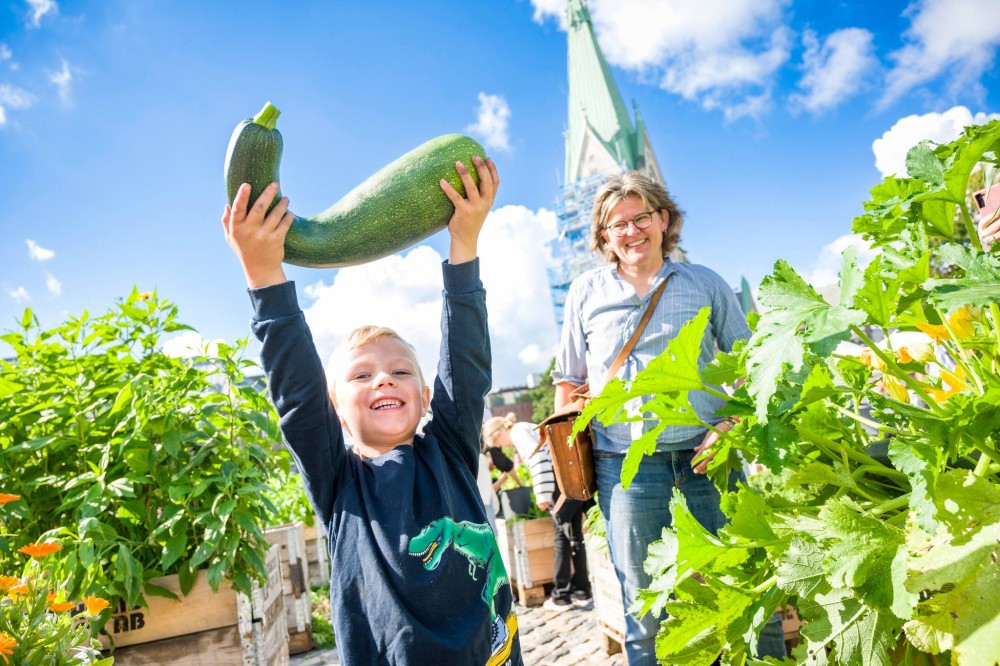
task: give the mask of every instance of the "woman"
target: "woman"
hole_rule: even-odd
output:
[[[504,417],[493,417],[485,422],[483,428],[483,441],[491,448],[513,446],[521,459],[528,465],[536,502],[540,509],[551,512],[554,523],[554,587],[551,595],[544,604],[546,608],[560,612],[575,607],[588,607],[592,602],[592,598],[582,531],[583,518],[586,508],[582,502],[564,503],[566,510],[556,513],[554,509],[559,493],[547,447],[539,447],[540,437],[534,424],[516,421],[516,416],[512,413]]]
[[[561,343],[552,377],[556,387],[555,408],[569,404],[572,391],[587,382],[595,396],[603,389],[607,370],[641,319],[653,291],[667,280],[666,286],[639,341],[616,376],[630,381],[664,350],[683,325],[707,306],[711,308],[708,330],[700,350],[699,367],[713,359],[716,347],[729,352],[737,341],[750,337],[745,318],[732,290],[719,275],[704,266],[672,262],[667,256],[678,244],[684,216],[663,186],[640,172],[611,177],[597,192],[592,213],[592,246],[609,264],[586,272],[573,281],[567,295]],[[656,425],[638,418],[632,422],[605,426],[593,420],[595,470],[599,503],[606,522],[610,554],[622,587],[626,618],[625,648],[630,666],[656,665],[655,637],[662,618],[649,613],[639,620],[626,611],[641,588],[648,588],[652,580],[643,567],[649,547],[671,523],[669,504],[675,487],[684,494],[689,509],[702,525],[714,533],[726,523],[719,506],[721,495],[705,474],[718,434],[701,426],[668,426],[657,438],[656,454],[645,456],[627,493],[620,484],[622,464],[630,444]],[[702,392],[690,392],[690,403],[700,418],[723,433],[733,426],[716,414],[723,401]],[[760,636],[761,655],[786,656],[779,617],[775,616]],[[628,405],[630,415],[639,416],[641,399]],[[729,483],[733,486],[740,475],[735,472]]]

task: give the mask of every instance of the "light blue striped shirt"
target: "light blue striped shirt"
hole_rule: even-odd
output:
[[[718,274],[704,266],[666,260],[647,296],[640,299],[631,285],[620,277],[615,265],[609,264],[586,272],[573,281],[567,295],[561,343],[552,375],[554,383],[567,382],[579,386],[589,381],[592,396],[601,392],[607,371],[641,319],[652,293],[668,275],[672,276],[639,341],[616,375],[630,381],[665,349],[668,342],[705,306],[711,307],[709,326],[702,343],[698,363],[701,368],[711,361],[718,349],[730,351],[735,342],[750,336],[745,318],[733,291]],[[595,450],[623,454],[633,441],[654,427],[653,422],[617,423],[606,427],[594,420]],[[678,445],[704,432],[701,426],[670,426],[659,436],[657,451],[677,450]],[[702,391],[692,391],[689,396],[692,407],[704,422],[718,422],[717,412],[724,402]],[[643,399],[635,399],[625,406],[629,413],[637,415]]]

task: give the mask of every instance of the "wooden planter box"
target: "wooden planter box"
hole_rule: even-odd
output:
[[[325,533],[318,518],[316,518],[312,526],[304,526],[304,530],[308,576],[308,585],[317,586],[328,584],[331,576],[328,546]]]
[[[528,607],[541,605],[546,597],[544,586],[553,582],[554,564],[554,525],[550,517],[511,521],[497,518],[497,540],[503,562],[510,578],[512,586],[520,603]]]
[[[611,561],[606,541],[603,536],[588,536],[585,539],[589,575],[591,580],[593,598],[598,627],[602,634],[602,645],[608,655],[623,653],[625,630],[625,614],[620,583]]]
[[[308,574],[304,523],[297,522],[267,529],[264,534],[269,544],[279,546],[282,575],[282,586],[290,654],[298,654],[314,648],[311,629],[311,618],[312,608]]]
[[[281,571],[278,546],[272,546],[266,557],[268,580],[263,588],[255,585],[251,598],[223,585],[214,593],[207,582],[205,571],[200,571],[191,592],[178,600],[147,595],[148,608],[139,606],[129,609],[122,604],[106,623],[99,636],[106,647],[110,645],[109,636],[115,643],[113,654],[116,666],[146,665],[189,666],[283,666],[289,664],[288,641],[281,583]],[[180,595],[178,576],[155,578],[151,581]]]

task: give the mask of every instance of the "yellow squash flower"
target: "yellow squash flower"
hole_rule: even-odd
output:
[[[897,358],[900,363],[904,363],[915,362],[924,363],[934,358],[934,350],[932,345],[927,343],[913,343],[900,346],[896,351]]]
[[[972,312],[967,306],[964,306],[949,317],[948,323],[957,338],[962,339],[975,335]],[[939,343],[951,339],[951,335],[946,326],[918,323],[917,328]]]
[[[964,370],[959,365],[953,373],[943,368],[941,370],[942,384],[949,388],[943,388],[929,387],[928,392],[931,396],[938,404],[942,404],[958,393],[971,388],[969,384],[965,381],[966,375]]]
[[[109,606],[109,602],[106,600],[93,595],[82,598],[86,607],[87,613],[92,616],[96,616],[102,611]]]
[[[882,386],[888,395],[901,402],[909,402],[909,394],[905,385],[902,381],[891,375],[886,375],[881,381]]]
[[[36,559],[44,557],[61,550],[62,546],[60,544],[53,542],[49,542],[45,543],[38,543],[30,544],[17,550],[20,552]]]
[[[875,370],[884,372],[886,369],[886,364],[874,351],[869,348],[865,348],[860,353],[859,358],[863,364]]]

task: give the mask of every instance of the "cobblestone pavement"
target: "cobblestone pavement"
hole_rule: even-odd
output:
[[[523,658],[525,666],[545,665],[554,666],[623,666],[624,660],[621,654],[606,655],[603,636],[597,626],[596,613],[592,610],[575,609],[561,612],[551,611],[542,607],[530,608],[518,606],[517,611]],[[312,651],[291,657],[291,666],[330,666],[340,663],[335,649],[326,651]]]

